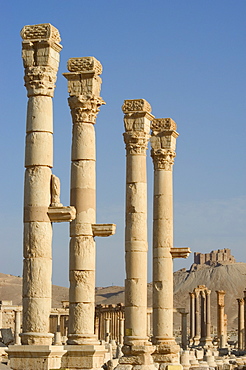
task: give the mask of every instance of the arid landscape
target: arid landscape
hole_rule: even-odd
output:
[[[216,325],[216,290],[223,290],[226,292],[225,299],[225,312],[228,317],[228,329],[237,328],[237,303],[236,299],[243,297],[243,292],[246,287],[246,263],[225,263],[214,266],[202,265],[197,265],[193,264],[189,270],[184,269],[174,272],[174,308],[185,308],[189,312],[189,293],[198,285],[204,285],[211,290],[211,305],[212,325]],[[0,300],[12,300],[13,304],[18,305],[22,305],[22,278],[10,275],[0,273]],[[116,286],[111,286],[107,287],[96,287],[96,304],[105,304],[103,305],[122,303],[124,302],[124,287]],[[55,285],[53,285],[52,304],[53,307],[61,307],[61,301],[68,300],[68,288]],[[152,291],[151,284],[148,284],[148,306],[152,305]],[[180,326],[180,314],[174,314],[174,323],[176,328]]]

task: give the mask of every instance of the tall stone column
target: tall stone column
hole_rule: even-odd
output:
[[[21,324],[21,311],[17,309],[16,311],[15,309],[15,332],[14,330],[15,338],[15,343],[16,345],[20,345],[21,344],[20,340]]]
[[[244,348],[244,329],[245,331],[244,322],[244,299],[242,298],[238,299],[237,298],[238,306],[238,350],[243,350]]]
[[[51,169],[53,165],[53,122],[52,101],[59,62],[59,54],[61,50],[59,30],[48,24],[42,24],[33,26],[25,26],[20,33],[23,39],[22,48],[22,54],[25,70],[25,83],[28,99],[26,133],[25,170],[24,211],[24,255],[23,278],[23,332],[21,336],[22,344],[51,344],[53,335],[49,331],[49,318],[51,307],[51,280],[52,258],[51,254],[52,232],[52,227],[47,208],[51,205]]]
[[[206,299],[206,331],[205,346],[208,347],[212,347],[211,327],[211,303],[210,299],[211,295],[211,290],[206,289],[205,291]]]
[[[24,245],[23,282],[23,331],[21,335],[21,341],[24,346],[18,346],[9,347],[10,366],[15,369],[37,368],[44,370],[54,366],[60,366],[64,348],[58,346],[55,350],[51,345],[53,334],[49,333],[49,318],[51,307],[51,289],[52,255],[51,251],[52,235],[52,222],[71,221],[75,216],[75,209],[71,207],[63,207],[60,201],[60,183],[58,178],[50,173],[53,165],[53,122],[52,101],[59,62],[59,53],[61,49],[59,31],[49,23],[30,26],[26,26],[22,29],[21,34],[23,40],[22,47],[22,54],[25,71],[25,83],[28,99],[26,127],[25,174],[24,197]]]
[[[188,312],[182,311],[181,312],[181,344],[182,347],[185,351],[187,348],[187,318]]]
[[[225,307],[224,300],[225,292],[222,290],[218,290],[217,292],[216,290],[217,296],[217,335],[219,340],[219,344],[220,348],[223,348],[225,345],[225,340],[224,321],[224,315],[225,317],[224,308]]]
[[[123,345],[124,337],[124,327],[125,319],[123,318],[119,318],[119,344],[122,345]]]
[[[154,118],[151,114],[151,107],[148,102],[143,99],[137,100],[125,100],[122,109],[124,113],[124,120],[125,128],[124,139],[126,146],[126,194],[125,257],[126,269],[125,292],[125,333],[123,351],[124,355],[120,360],[120,366],[136,365],[136,357],[139,365],[143,365],[154,366],[150,355],[154,350],[150,342],[148,342],[147,329],[147,252],[148,248],[147,237],[147,195],[146,172],[146,151],[149,139],[150,125],[150,121]]]
[[[200,322],[200,290],[196,288],[195,291],[195,330],[194,345],[198,345],[200,341],[200,335],[201,331]]]
[[[153,338],[153,342],[157,347],[154,357],[155,362],[175,362],[178,358],[179,347],[176,343],[173,336],[173,263],[172,259],[173,237],[173,175],[172,171],[175,157],[176,139],[178,136],[176,129],[176,124],[171,118],[164,118],[162,119],[154,119],[152,124],[151,145],[151,154],[154,166],[154,182],[153,231]]]
[[[195,294],[192,292],[189,293],[190,297],[190,345],[193,345],[194,341],[195,333]]]
[[[71,111],[73,124],[71,170],[71,203],[76,209],[76,218],[70,225],[70,247],[69,278],[70,282],[69,293],[69,322],[68,345],[82,345],[76,348],[67,346],[67,355],[64,360],[63,367],[79,366],[89,368],[100,367],[103,362],[104,349],[100,346],[94,331],[95,297],[95,236],[108,236],[115,233],[115,224],[96,224],[96,156],[95,131],[94,126],[100,106],[105,103],[100,96],[102,65],[95,57],[70,58],[67,65],[70,72],[63,74],[68,81],[69,96],[68,101]]]
[[[245,329],[246,323],[246,289],[244,292],[244,299],[243,297],[244,301],[244,350],[246,350],[246,327]]]
[[[203,289],[200,293],[201,307],[201,313],[200,317],[201,321],[201,337],[200,341],[203,347],[205,345],[206,337],[206,299],[205,292]]]

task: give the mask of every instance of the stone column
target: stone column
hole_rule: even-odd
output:
[[[154,357],[155,362],[176,361],[178,357],[179,347],[176,343],[173,336],[173,257],[171,251],[173,247],[173,176],[172,171],[175,157],[176,139],[178,136],[176,129],[176,124],[171,118],[164,118],[162,119],[154,119],[152,124],[151,145],[151,154],[154,166],[154,182],[153,231],[153,338],[153,342],[157,347]]]
[[[190,346],[193,345],[194,341],[195,333],[195,294],[192,292],[189,293],[190,297]]]
[[[19,310],[15,310],[15,344],[20,345],[21,343],[20,339],[21,325],[21,312]]]
[[[28,99],[26,127],[25,174],[24,197],[24,245],[23,282],[23,332],[21,336],[22,346],[17,345],[9,347],[8,351],[11,367],[17,370],[25,368],[37,368],[41,370],[46,370],[51,367],[60,367],[61,357],[64,353],[63,348],[59,346],[55,348],[51,346],[53,334],[49,333],[49,318],[51,307],[51,285],[52,255],[51,251],[52,233],[52,222],[70,221],[75,218],[75,209],[71,207],[63,207],[59,200],[60,183],[58,178],[50,173],[53,165],[53,122],[52,101],[59,62],[59,53],[61,49],[59,31],[49,23],[30,26],[26,26],[22,29],[21,34],[23,40],[22,47],[22,54],[25,70],[25,83]]]
[[[205,291],[206,299],[206,331],[205,346],[208,347],[212,347],[211,327],[211,305],[210,298],[211,290],[206,289]]]
[[[201,321],[201,337],[200,341],[203,347],[205,345],[206,335],[206,299],[205,292],[203,289],[200,293],[201,307],[201,313],[200,317]]]
[[[245,328],[246,322],[246,289],[244,292],[244,299],[243,297],[244,301],[244,350],[246,350],[246,332]]]
[[[244,324],[244,299],[242,298],[238,299],[237,298],[238,306],[238,350],[243,350],[244,348],[244,329],[245,331]]]
[[[110,339],[110,318],[105,318],[105,323],[104,321],[105,327],[105,342],[109,343]]]
[[[150,342],[148,342],[147,329],[147,252],[148,248],[147,237],[147,195],[146,172],[146,151],[149,139],[150,125],[150,121],[154,118],[151,114],[151,107],[148,102],[143,99],[137,100],[125,100],[122,109],[124,113],[124,120],[125,128],[124,139],[126,146],[126,194],[125,257],[126,269],[125,292],[125,333],[123,351],[124,355],[120,360],[120,366],[126,366],[135,364],[138,357],[138,364],[151,366],[152,360],[150,355],[154,350]]]
[[[25,83],[28,99],[26,133],[25,170],[24,209],[24,255],[23,278],[23,332],[21,336],[22,344],[51,344],[53,335],[49,331],[49,318],[51,307],[51,280],[52,258],[51,253],[52,227],[47,208],[51,205],[51,169],[53,165],[53,122],[52,101],[59,62],[59,53],[61,49],[59,31],[49,24],[32,26],[25,26],[20,33],[23,39],[22,48],[22,54],[25,70]]]
[[[184,350],[188,349],[187,348],[187,318],[188,312],[181,312],[181,341],[182,345],[181,345]]]
[[[200,323],[200,290],[196,289],[195,290],[195,330],[194,345],[198,345],[200,341],[200,330],[201,332]]]
[[[223,348],[225,345],[225,341],[224,322],[224,306],[225,308],[224,300],[225,292],[222,290],[218,290],[217,292],[216,290],[217,296],[217,334],[220,348]]]
[[[67,65],[70,72],[63,74],[68,81],[69,96],[68,101],[71,111],[73,125],[71,171],[71,203],[76,209],[77,218],[70,225],[70,269],[69,278],[70,282],[69,293],[69,322],[68,345],[84,345],[74,351],[72,347],[66,348],[68,352],[67,362],[62,363],[64,367],[73,367],[77,360],[81,367],[93,368],[103,360],[102,346],[98,347],[99,343],[94,332],[95,296],[95,236],[108,236],[115,233],[115,224],[96,224],[96,158],[95,131],[94,126],[100,106],[105,103],[100,96],[102,65],[95,57],[70,58]],[[89,355],[90,350],[86,346],[91,345],[91,355]]]
[[[124,318],[120,318],[119,321],[119,344],[122,345],[123,345],[124,335],[124,324],[125,320]]]

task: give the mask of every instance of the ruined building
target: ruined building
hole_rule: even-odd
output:
[[[223,248],[225,249],[219,249],[216,251],[212,251],[209,253],[205,253],[205,254],[197,252],[194,252],[194,264],[199,264],[199,265],[203,264],[212,265],[220,263],[234,263],[236,262],[235,258],[231,255],[231,250],[227,248]]]

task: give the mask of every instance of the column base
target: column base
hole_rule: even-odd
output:
[[[100,343],[98,340],[96,335],[92,335],[89,337],[87,333],[87,335],[79,334],[69,334],[68,337],[67,344],[70,345],[100,345]]]
[[[199,346],[200,342],[200,337],[196,337],[196,335],[193,340],[193,346]]]
[[[210,337],[204,337],[206,338],[202,338],[200,342],[200,345],[205,349],[211,348],[213,347],[212,338]]]
[[[180,363],[179,359],[179,355],[180,347],[173,338],[164,339],[162,338],[157,338],[159,337],[153,339],[156,343],[156,351],[152,354],[155,363],[164,364],[178,364]]]
[[[104,361],[106,350],[104,345],[96,344],[97,345],[88,344],[86,345],[65,345],[63,349],[67,352],[63,357],[61,363],[61,368],[68,368],[69,370],[80,369],[101,369],[101,368],[105,361]]]
[[[153,362],[153,359],[151,355],[154,352],[155,348],[150,342],[148,342],[144,344],[134,345],[126,345],[126,344],[122,347],[122,351],[124,355],[119,359],[119,363],[116,368],[118,370],[130,370],[136,366],[138,370],[156,370],[156,368]]]
[[[21,340],[22,345],[40,345],[51,346],[54,335],[55,334],[49,333],[30,332],[26,332],[28,333],[22,333],[20,334]]]
[[[57,346],[35,345],[10,345],[6,351],[7,351],[10,362],[10,368],[14,370],[33,370],[37,369],[39,370],[60,369],[61,365],[61,359],[65,352],[63,346]]]

